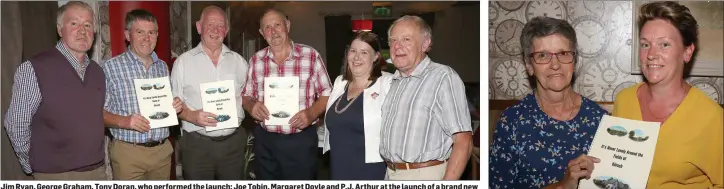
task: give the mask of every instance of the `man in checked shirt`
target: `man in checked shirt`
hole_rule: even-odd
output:
[[[105,76],[99,65],[90,59],[86,53],[91,48],[94,37],[94,14],[92,8],[86,3],[72,0],[59,8],[57,19],[57,29],[60,39],[55,47],[40,53],[20,65],[14,75],[13,93],[4,126],[23,170],[27,174],[32,174],[36,180],[107,180],[104,165],[104,132],[102,111],[105,92]]]
[[[331,83],[322,58],[316,50],[309,46],[293,42],[288,36],[290,29],[290,22],[283,13],[275,10],[267,10],[261,19],[259,31],[270,46],[255,53],[250,59],[250,68],[248,72],[248,78],[243,95],[243,106],[261,125],[254,128],[255,143],[254,150],[257,166],[255,173],[260,180],[280,180],[284,179],[303,180],[312,180],[316,178],[317,170],[317,149],[318,139],[315,127],[310,127],[325,111],[327,99],[331,92]],[[264,78],[269,76],[278,77],[287,77],[294,76],[299,77],[299,105],[301,110],[292,116],[289,122],[290,127],[284,127],[277,125],[264,125],[263,121],[268,120],[270,113],[264,103]]]

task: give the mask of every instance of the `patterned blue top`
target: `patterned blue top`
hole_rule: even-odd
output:
[[[489,173],[490,189],[514,189],[541,188],[560,181],[565,173],[568,161],[588,152],[592,140],[602,116],[609,113],[596,103],[584,97],[579,112],[571,121],[559,121],[550,117],[541,110],[534,94],[530,93],[517,104],[509,107],[504,111],[498,121],[494,134],[494,139],[490,149],[489,164],[490,168]]]
[[[141,60],[129,50],[124,53],[110,59],[101,65],[106,76],[106,96],[104,109],[113,114],[125,116],[140,112],[134,88],[134,79],[148,79],[169,76],[169,71],[165,62],[157,57],[155,52],[151,53],[153,62],[147,71]],[[146,133],[139,132],[134,130],[115,128],[109,129],[114,138],[123,141],[137,143],[142,143],[154,141],[161,141],[165,139],[169,136],[169,130],[166,126],[162,128],[155,128]]]

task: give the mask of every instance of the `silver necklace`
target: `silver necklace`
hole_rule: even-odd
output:
[[[349,101],[349,103],[341,110],[339,110],[339,102],[340,102],[342,98],[346,98],[344,96],[340,96],[336,102],[335,105],[335,111],[337,114],[341,114],[346,111],[349,107],[360,95],[358,95]]]
[[[364,90],[350,100],[346,106],[340,110],[339,109],[339,104],[342,98],[346,98],[346,95],[340,96],[336,102],[335,105],[335,111],[337,114],[341,114],[346,111],[355,100],[364,93]],[[367,87],[369,84],[369,80],[367,83]],[[347,91],[348,94],[349,90],[349,88]]]

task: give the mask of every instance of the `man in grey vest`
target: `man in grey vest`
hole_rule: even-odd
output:
[[[104,164],[104,129],[102,113],[105,95],[105,76],[98,64],[91,60],[86,53],[91,47],[94,39],[94,14],[92,8],[84,2],[72,1],[60,7],[58,12],[57,31],[61,38],[56,47],[40,53],[20,65],[15,74],[11,102],[4,125],[24,172],[32,175],[38,180],[106,180]]]
[[[380,148],[381,155],[388,165],[386,180],[455,180],[459,179],[467,164],[472,148],[471,118],[468,109],[463,82],[455,71],[448,66],[434,62],[426,55],[432,43],[432,32],[430,27],[422,18],[415,16],[404,16],[393,22],[388,31],[389,39],[390,53],[394,66],[398,69],[393,76],[392,84],[382,107],[382,126]]]

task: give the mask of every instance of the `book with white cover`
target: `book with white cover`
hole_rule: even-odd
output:
[[[234,87],[235,85],[234,80],[226,80],[222,81],[210,82],[200,84],[202,103],[202,107],[203,111],[215,114],[217,123],[215,127],[205,127],[205,131],[212,131],[222,129],[239,127],[237,104],[236,99],[236,92]]]
[[[299,112],[299,77],[265,77],[264,82],[264,104],[270,113],[269,120],[265,120],[264,125],[280,125],[284,130],[288,130],[290,126],[289,121],[295,114]]]
[[[158,77],[160,78],[144,79],[134,79],[134,87],[138,105],[140,110],[140,114],[148,120],[151,128],[157,128],[178,125],[178,120],[176,112],[173,106],[173,96],[170,88],[170,81],[168,77]]]
[[[647,183],[653,159],[660,128],[660,122],[648,122],[628,119],[604,115],[600,123],[597,131],[593,139],[588,155],[598,158],[602,161],[596,164],[590,179],[581,180],[579,184],[579,189],[634,189],[645,188]]]

